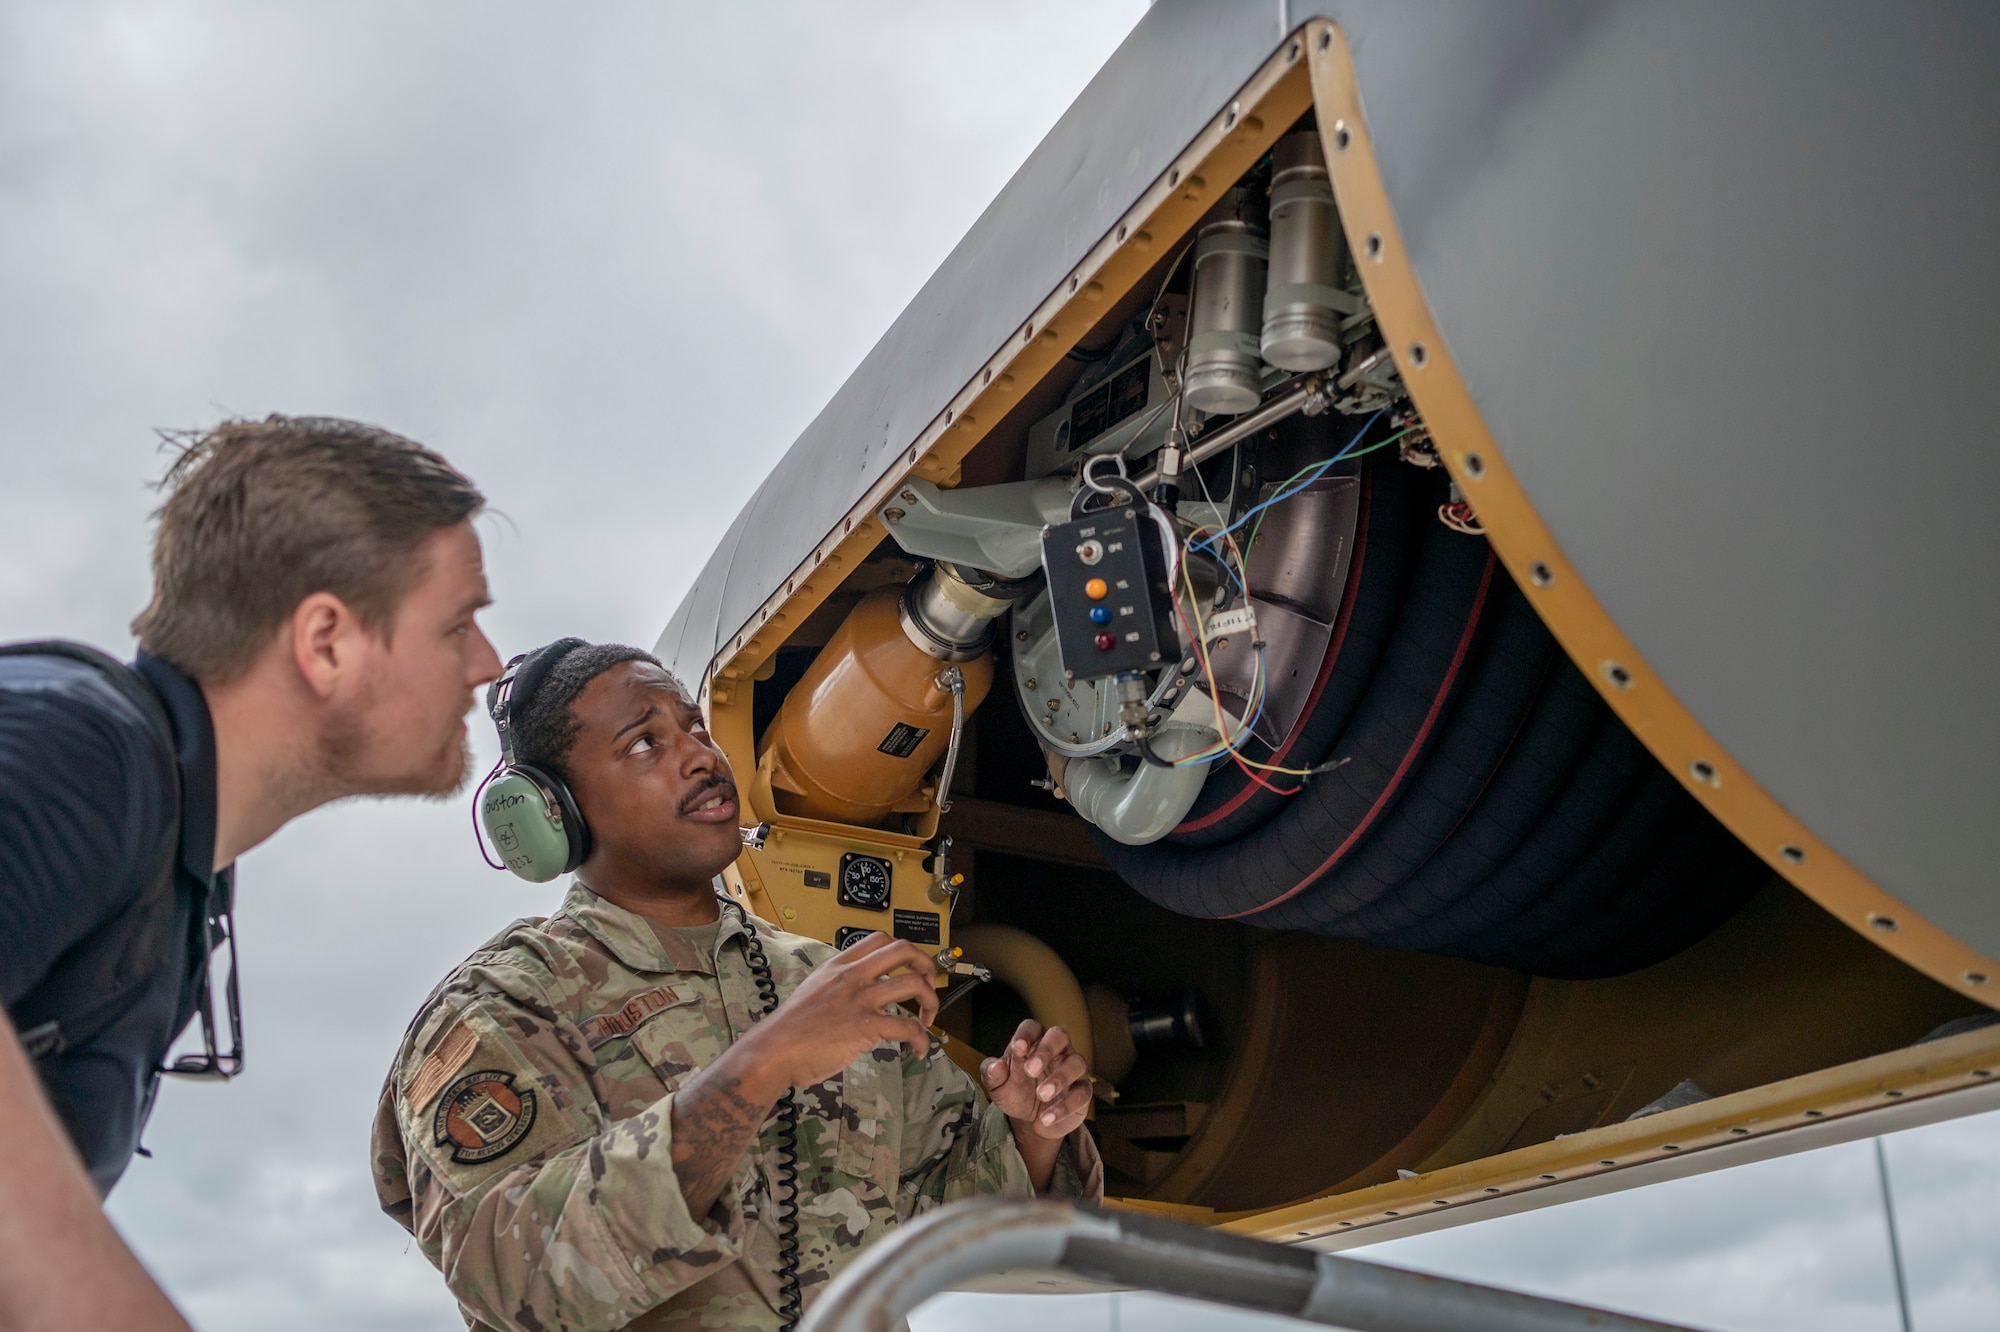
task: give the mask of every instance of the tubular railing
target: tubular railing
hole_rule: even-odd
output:
[[[940,1209],[899,1230],[852,1263],[813,1304],[803,1332],[892,1332],[923,1301],[970,1278],[1006,1271],[1064,1272],[1099,1283],[1154,1291],[1361,1332],[1693,1332],[1679,1326],[1281,1245],[1145,1214],[1091,1210],[1057,1202],[978,1199]]]

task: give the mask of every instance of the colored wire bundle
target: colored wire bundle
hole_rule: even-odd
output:
[[[1248,509],[1227,526],[1201,525],[1190,531],[1182,542],[1179,586],[1174,589],[1173,607],[1183,632],[1194,645],[1222,733],[1215,743],[1183,758],[1167,762],[1165,766],[1184,767],[1230,758],[1259,787],[1278,795],[1296,795],[1313,776],[1338,766],[1340,761],[1311,768],[1294,768],[1252,760],[1241,749],[1254,733],[1268,700],[1268,684],[1263,642],[1254,642],[1255,664],[1250,694],[1246,701],[1247,720],[1232,730],[1221,703],[1221,694],[1209,648],[1209,634],[1189,569],[1190,558],[1199,553],[1211,555],[1243,594],[1246,605],[1249,598],[1246,547],[1254,547],[1265,517],[1273,506],[1306,490],[1338,462],[1384,449],[1422,427],[1411,425],[1363,448],[1355,447],[1380,417],[1380,411],[1363,424],[1346,446],[1322,461],[1306,466],[1280,484],[1275,494]],[[1266,775],[1297,777],[1297,783],[1287,788],[1274,785]],[[1240,547],[1233,534],[1252,523],[1247,540]]]

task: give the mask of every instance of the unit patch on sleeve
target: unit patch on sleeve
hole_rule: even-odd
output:
[[[452,1145],[451,1161],[461,1164],[477,1164],[500,1157],[520,1143],[532,1127],[536,1116],[536,1094],[532,1088],[516,1088],[514,1074],[496,1070],[481,1070],[463,1076],[445,1092],[434,1117],[434,1145]]]

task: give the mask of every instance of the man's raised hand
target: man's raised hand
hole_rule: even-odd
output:
[[[928,1054],[931,1040],[926,1029],[937,1013],[935,958],[915,944],[876,933],[863,938],[820,965],[777,1010],[746,1035],[743,1043],[755,1047],[758,1063],[779,1076],[782,1086],[809,1086],[831,1078],[852,1061],[885,1040],[906,1044],[918,1055]],[[890,1005],[901,1005],[915,1017],[888,1011]]]
[[[1092,1100],[1086,1062],[1072,1047],[1068,1034],[1061,1026],[1045,1029],[1031,1018],[1022,1022],[1003,1055],[983,1061],[980,1078],[990,1099],[1014,1123],[1017,1139],[1024,1134],[1051,1142],[1061,1140],[1083,1123]]]

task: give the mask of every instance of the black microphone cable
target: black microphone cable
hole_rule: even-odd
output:
[[[779,1291],[778,1312],[785,1332],[795,1328],[802,1315],[802,1299],[798,1273],[798,1188],[797,1141],[800,1112],[796,1089],[791,1090],[777,1103],[777,1175],[782,1201],[774,1194],[772,1203],[777,1222],[780,1250],[777,1282]],[[745,929],[748,958],[762,1006],[753,1019],[760,1021],[774,1011],[780,999],[763,945],[741,904],[725,900]]]

